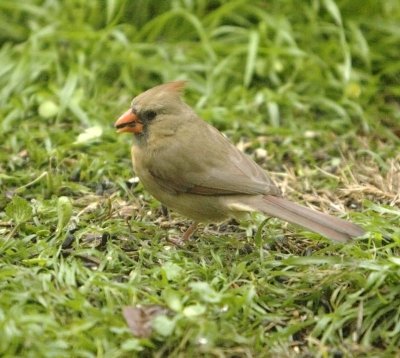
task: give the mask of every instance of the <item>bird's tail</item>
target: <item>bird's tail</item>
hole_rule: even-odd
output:
[[[262,197],[262,200],[257,200],[257,209],[266,214],[301,226],[305,228],[320,234],[330,239],[342,242],[346,242],[351,238],[360,236],[365,233],[363,229],[357,225],[346,221],[308,208],[297,204],[286,199],[279,197],[270,195],[266,195]]]

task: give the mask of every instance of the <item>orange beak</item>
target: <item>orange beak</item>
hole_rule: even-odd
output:
[[[121,133],[126,132],[137,134],[141,133],[143,130],[143,124],[139,119],[137,115],[133,113],[131,109],[130,109],[121,115],[115,123],[114,126],[117,130],[117,133]]]

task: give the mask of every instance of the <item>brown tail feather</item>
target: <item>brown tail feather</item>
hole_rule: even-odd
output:
[[[356,225],[346,221],[302,206],[283,198],[269,195],[263,196],[263,201],[259,203],[258,209],[268,215],[282,219],[291,223],[299,225],[310,230],[318,233],[330,239],[342,242],[346,242],[353,237],[361,236],[365,233],[363,229]]]

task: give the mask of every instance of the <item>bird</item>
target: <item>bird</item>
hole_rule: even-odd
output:
[[[366,233],[360,226],[336,217],[306,207],[284,198],[280,189],[259,165],[234,145],[217,129],[199,117],[195,112],[181,97],[187,81],[174,81],[155,86],[136,96],[132,101],[130,108],[118,118],[114,125],[117,133],[128,133],[133,135],[131,153],[134,170],[144,188],[165,206],[192,220],[191,224],[181,238],[179,243],[185,243],[192,237],[199,223],[218,223],[230,218],[240,220],[253,212],[260,212],[269,217],[274,217],[297,225],[335,241],[347,242]]]

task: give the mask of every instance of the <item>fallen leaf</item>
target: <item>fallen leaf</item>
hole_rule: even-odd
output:
[[[134,336],[141,338],[147,338],[151,336],[153,329],[152,324],[154,319],[158,316],[164,316],[168,313],[168,309],[164,307],[157,305],[147,305],[143,306],[125,306],[123,309],[123,315],[130,329]]]
[[[94,127],[90,127],[85,130],[80,134],[78,136],[75,142],[73,143],[77,144],[80,144],[88,142],[98,138],[102,136],[103,131],[101,127],[99,126],[92,126]]]

